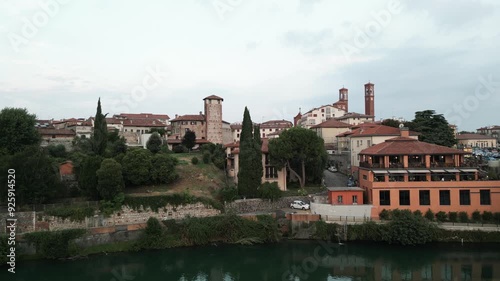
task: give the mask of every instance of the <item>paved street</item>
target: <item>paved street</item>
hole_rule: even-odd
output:
[[[343,187],[347,186],[347,181],[348,177],[345,175],[338,172],[334,172],[334,173],[327,170],[326,171],[325,169],[324,174],[325,183],[327,187]]]

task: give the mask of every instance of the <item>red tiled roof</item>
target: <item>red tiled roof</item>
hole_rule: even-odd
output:
[[[76,135],[75,131],[68,129],[62,129],[44,128],[39,128],[37,129],[40,134],[40,135],[45,136],[43,135],[48,135],[52,136],[53,135],[63,135],[72,136]]]
[[[185,121],[205,121],[205,116],[202,114],[195,114],[193,115],[185,115],[179,116],[176,118],[172,120],[170,120],[170,122]]]
[[[223,98],[220,97],[215,95],[211,95],[209,96],[204,98],[203,100],[209,99],[216,100],[222,100],[223,102]]]
[[[400,130],[401,129],[383,125],[379,125],[371,123],[366,124],[360,124],[351,128],[355,130],[345,132],[336,136],[339,137],[344,137],[349,135],[352,137],[376,136],[397,136],[401,135]],[[410,135],[415,136],[419,134],[410,130]]]
[[[262,124],[256,123],[254,123],[253,122],[254,126],[258,126],[262,129],[263,128],[281,128],[279,129],[285,128],[289,128],[293,127],[293,123],[287,120],[272,120],[261,123]],[[230,125],[231,129],[241,129],[242,127],[242,123],[234,123]]]
[[[116,116],[119,116],[133,119],[138,118],[143,118],[156,119],[160,119],[167,120],[171,118],[167,115],[165,114],[161,114],[143,113],[138,114],[132,113],[122,113]]]
[[[363,155],[415,155],[458,154],[471,154],[465,151],[419,141],[411,138],[403,137],[395,137],[397,138],[392,138],[384,142],[370,147],[363,150],[358,154]]]
[[[238,154],[239,152],[239,148],[240,142],[236,142],[234,143],[230,143],[225,145],[225,147],[229,147],[233,148],[232,153],[233,154]],[[267,138],[263,138],[261,139],[262,143],[261,148],[262,153],[268,153],[268,149],[269,139]]]
[[[126,127],[166,127],[166,124],[164,123],[159,120],[153,119],[125,119],[127,120],[123,120],[123,126]]]
[[[476,134],[460,134],[455,137],[459,140],[469,140],[486,139],[495,139],[494,137],[486,135]]]
[[[344,122],[342,122],[332,118],[333,119],[329,119],[319,124],[312,127],[310,128],[348,128],[352,126]]]
[[[371,115],[367,115],[353,112],[354,113],[348,113],[343,116],[339,117],[337,117],[334,119],[340,120],[352,118],[372,118],[375,116]]]
[[[178,144],[182,143],[182,139],[167,139],[167,143],[170,144]],[[211,143],[208,140],[204,139],[196,139],[195,143],[198,144],[202,144]]]

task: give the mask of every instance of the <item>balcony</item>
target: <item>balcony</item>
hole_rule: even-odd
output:
[[[455,167],[455,164],[453,163],[436,162],[435,162],[432,162],[430,166],[433,167],[449,167],[447,168]]]
[[[360,167],[369,168],[384,168],[384,165],[379,163],[371,163],[364,161],[366,162],[360,162]]]
[[[403,163],[397,163],[393,162],[395,163],[389,163],[389,168],[396,169],[400,169],[404,168],[404,167]]]
[[[408,164],[408,168],[426,168],[426,167],[425,163],[419,162],[409,162]]]

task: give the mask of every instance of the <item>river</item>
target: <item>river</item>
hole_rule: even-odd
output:
[[[162,280],[183,281],[192,280],[201,281],[205,280],[216,281],[249,280],[253,281],[280,280],[395,280],[500,280],[500,244],[438,244],[415,247],[401,247],[382,244],[358,244],[352,243],[341,245],[334,243],[329,244],[316,241],[291,241],[274,244],[247,246],[235,245],[215,245],[203,247],[181,248],[154,251],[121,253],[91,256],[87,259],[72,261],[54,261],[44,260],[20,262],[16,266],[16,274],[7,273],[7,267],[1,267],[0,280],[24,280],[119,281]]]

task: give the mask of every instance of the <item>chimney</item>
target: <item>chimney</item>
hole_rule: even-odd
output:
[[[403,137],[407,137],[408,139],[409,135],[409,128],[407,127],[400,127],[400,136]]]
[[[178,117],[178,114],[175,114],[175,119],[179,118]]]
[[[202,111],[199,111],[199,115],[202,115]]]

